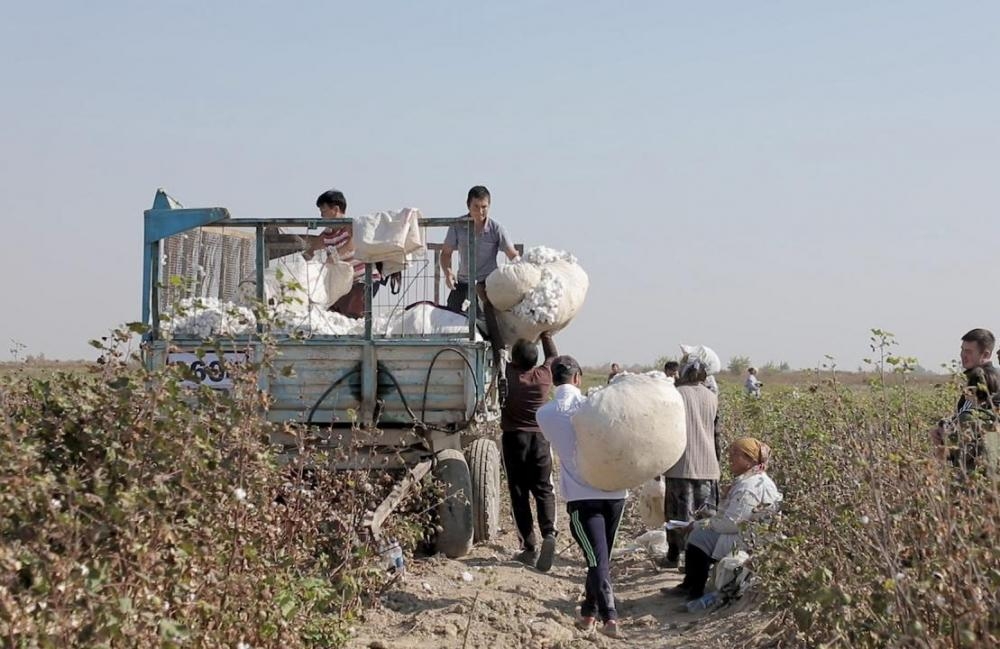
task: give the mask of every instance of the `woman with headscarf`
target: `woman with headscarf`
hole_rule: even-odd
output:
[[[689,521],[694,519],[696,512],[708,506],[715,506],[718,501],[718,480],[720,476],[720,460],[718,417],[718,398],[703,384],[708,373],[702,360],[694,359],[683,363],[676,386],[684,401],[686,432],[686,448],[680,459],[665,474],[665,520]],[[674,568],[678,567],[680,553],[684,546],[684,529],[676,529],[667,531],[668,549],[667,556],[658,562],[661,567]]]
[[[728,459],[734,481],[716,513],[710,518],[699,521],[689,526],[692,530],[687,540],[685,577],[682,583],[666,591],[684,596],[690,601],[703,596],[711,565],[741,546],[740,525],[755,518],[760,512],[773,510],[782,499],[782,495],[766,472],[767,464],[770,458],[770,448],[755,438],[740,438],[733,442],[728,448]]]

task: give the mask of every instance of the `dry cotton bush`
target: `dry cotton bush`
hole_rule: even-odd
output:
[[[957,389],[951,385],[915,388],[905,381],[908,362],[885,352],[884,332],[874,332],[876,377],[868,388],[844,388],[831,370],[812,386],[772,393],[759,400],[732,394],[727,398],[729,436],[753,435],[772,444],[776,458],[770,472],[786,496],[782,515],[769,531],[773,540],[759,549],[754,560],[769,609],[775,612],[775,642],[778,646],[833,647],[982,647],[1000,644],[1000,551],[1000,499],[995,481],[981,475],[964,476],[934,458],[927,433],[936,421],[953,410]]]
[[[388,493],[393,477],[381,473],[325,471],[326,459],[305,454],[289,466],[279,466],[267,441],[268,425],[259,414],[260,399],[252,366],[237,374],[232,394],[181,387],[178,369],[148,372],[125,360],[119,346],[130,338],[128,331],[120,331],[102,344],[104,364],[100,376],[60,373],[41,379],[14,373],[0,387],[3,411],[0,464],[0,642],[9,647],[235,647],[241,642],[253,647],[335,646],[345,638],[345,629],[367,599],[386,586],[387,577],[372,545],[361,535],[363,515]],[[392,517],[388,532],[412,547],[427,526],[426,516]],[[410,510],[426,511],[426,490],[413,497]]]

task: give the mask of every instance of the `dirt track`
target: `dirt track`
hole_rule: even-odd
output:
[[[544,574],[511,560],[519,545],[509,518],[501,535],[493,542],[477,545],[469,556],[455,561],[439,556],[408,561],[406,577],[390,587],[380,606],[369,610],[363,623],[356,628],[348,646],[354,649],[506,648],[511,647],[543,648],[646,647],[742,647],[763,625],[763,618],[746,602],[700,615],[675,611],[682,600],[661,596],[658,588],[678,583],[682,576],[675,571],[658,571],[641,551],[614,559],[612,567],[624,640],[608,638],[596,633],[584,634],[572,626],[578,612],[585,570],[581,554],[565,528],[564,505],[560,502],[558,555],[551,571]],[[641,531],[629,505],[618,542],[624,547]]]

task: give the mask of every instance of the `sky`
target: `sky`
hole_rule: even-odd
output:
[[[957,357],[961,334],[976,326],[1000,330],[1000,315],[991,283],[1000,191],[1000,4],[993,2],[501,2],[304,2],[6,2],[0,21],[0,251],[0,361],[12,358],[10,349],[51,358],[93,358],[88,340],[140,315],[142,215],[160,186],[188,207],[226,206],[234,216],[313,216],[315,196],[331,186],[345,190],[353,215],[414,205],[430,216],[459,216],[469,186],[485,183],[494,195],[491,214],[517,241],[567,250],[576,255],[592,281],[583,311],[556,341],[583,363],[643,363],[678,352],[679,343],[710,345],[722,356],[814,367],[828,355],[850,370],[869,355],[870,328],[892,331],[902,352],[933,370]]]

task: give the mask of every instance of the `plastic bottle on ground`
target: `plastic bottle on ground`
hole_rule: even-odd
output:
[[[716,590],[703,595],[701,598],[688,602],[686,606],[689,612],[693,612],[703,610],[710,608],[718,601],[719,594]]]

